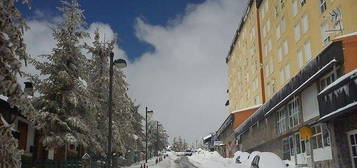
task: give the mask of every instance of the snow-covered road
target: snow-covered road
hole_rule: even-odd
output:
[[[180,157],[179,159],[175,160],[176,165],[177,164],[176,166],[179,168],[198,168],[192,164],[188,159],[188,157]]]

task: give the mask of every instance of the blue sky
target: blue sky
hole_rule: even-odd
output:
[[[124,50],[131,61],[140,56],[145,52],[154,50],[153,46],[147,43],[140,41],[135,35],[135,26],[136,18],[140,18],[146,22],[155,25],[166,25],[170,19],[171,20],[183,14],[188,4],[199,4],[205,1],[203,0],[104,0],[100,1],[96,0],[78,0],[81,6],[81,8],[85,10],[85,14],[86,20],[89,26],[92,22],[102,22],[110,25],[114,32],[119,34],[119,47]],[[19,6],[25,17],[30,18],[35,16],[36,11],[40,11],[48,17],[60,16],[60,12],[55,8],[61,5],[60,0],[32,0],[31,5],[32,6],[31,10],[23,5]]]

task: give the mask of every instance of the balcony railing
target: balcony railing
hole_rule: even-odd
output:
[[[321,91],[318,97],[320,116],[320,120],[327,120],[337,116],[338,115],[357,109],[357,70],[341,77],[331,84],[325,89]]]

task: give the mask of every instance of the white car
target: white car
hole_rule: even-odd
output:
[[[280,157],[273,153],[269,152],[253,152],[250,154],[249,154],[245,152],[237,152],[235,156],[235,161],[238,165],[238,168],[285,168],[289,167],[280,159]]]

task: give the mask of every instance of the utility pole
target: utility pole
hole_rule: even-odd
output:
[[[147,163],[148,157],[148,140],[147,129],[148,125],[147,120],[148,107],[146,107],[145,115],[146,113],[145,118],[145,122],[146,120],[145,125],[146,123],[145,130],[145,143],[146,141],[145,146],[145,163]]]
[[[159,123],[157,120],[157,135],[156,148],[156,156],[158,156],[159,144]]]

